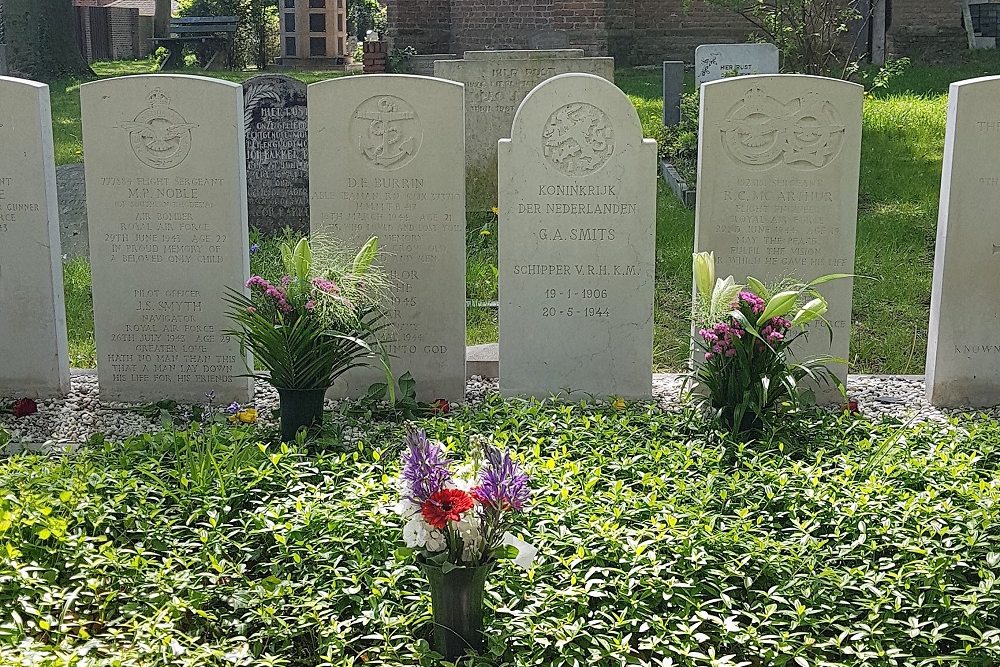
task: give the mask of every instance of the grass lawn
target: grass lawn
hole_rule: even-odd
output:
[[[914,65],[884,89],[868,97],[865,104],[856,273],[871,278],[856,281],[851,351],[852,373],[923,373],[948,83],[966,78],[1000,73],[1000,54],[984,52],[972,55],[964,54],[952,65]],[[691,249],[693,242],[693,213],[681,206],[660,182],[657,200],[656,301],[654,357],[658,369],[680,369],[687,355]],[[496,299],[496,220],[469,217],[468,295],[477,302]],[[78,82],[66,81],[52,85],[53,112],[57,164],[81,160]],[[85,293],[86,266],[73,265],[67,272],[71,355],[74,366],[93,366],[92,318]],[[615,77],[638,109],[647,136],[655,136],[662,111],[660,72],[645,70],[621,70]],[[496,313],[488,308],[469,308],[469,343],[496,340]],[[95,69],[101,77],[150,70],[150,62],[97,64]],[[295,74],[310,83],[334,75],[329,73]],[[254,73],[222,73],[228,80],[241,81]]]
[[[459,663],[466,666],[727,667],[743,666],[908,667],[1000,664],[1000,536],[1000,426],[993,419],[906,427],[813,413],[787,420],[782,438],[746,445],[715,437],[700,418],[637,404],[620,411],[607,404],[546,404],[493,397],[485,405],[422,422],[431,434],[464,454],[473,434],[483,434],[516,453],[531,477],[532,499],[518,529],[540,551],[529,571],[501,563],[488,578],[487,652]],[[413,563],[394,558],[403,523],[392,511],[403,427],[392,423],[351,422],[355,435],[344,440],[341,421],[308,448],[257,445],[272,433],[216,426],[207,432],[179,429],[113,444],[94,441],[68,457],[21,455],[0,461],[0,665],[150,665],[411,666],[440,664],[430,652],[430,601],[423,575]]]

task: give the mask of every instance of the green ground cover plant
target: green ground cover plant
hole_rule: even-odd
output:
[[[850,360],[852,373],[906,374],[923,372],[948,84],[961,79],[1000,73],[1000,57],[995,53],[963,54],[947,65],[915,63],[865,99],[856,274],[873,278],[856,282]],[[657,194],[656,307],[654,317],[654,365],[661,370],[682,370],[688,357],[693,213],[681,205],[660,181]],[[469,216],[467,289],[470,300],[489,302],[496,296],[496,221],[481,213]],[[660,72],[653,70],[618,70],[615,79],[636,105],[646,135],[686,146],[690,159],[691,136],[666,136],[661,124],[662,110]],[[78,81],[54,83],[52,93],[57,163],[81,161]],[[70,313],[70,334],[74,366],[93,366],[91,312],[82,307]],[[475,343],[497,340],[496,311],[488,307],[469,308],[468,342]],[[133,63],[97,63],[94,68],[101,76],[149,72],[152,61]],[[334,73],[295,73],[308,82],[320,80]],[[81,268],[66,289],[82,293]],[[254,72],[220,73],[230,80],[244,80]],[[479,235],[485,228],[491,235]]]
[[[698,417],[642,405],[556,404],[492,399],[479,408],[419,422],[462,457],[475,433],[484,435],[522,461],[534,489],[521,536],[540,549],[528,573],[504,564],[489,578],[487,651],[462,665],[849,666],[996,665],[1000,657],[999,423],[991,419],[905,426],[806,412],[780,437],[743,445],[712,433]],[[402,520],[392,512],[404,425],[375,422],[347,441],[334,437],[304,445],[265,446],[248,427],[173,428],[120,443],[93,441],[71,456],[19,455],[0,461],[0,665],[432,665],[429,596],[416,565],[395,559]]]

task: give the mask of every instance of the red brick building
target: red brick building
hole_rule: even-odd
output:
[[[571,46],[585,49],[588,55],[612,55],[621,64],[654,64],[664,60],[693,60],[694,47],[703,43],[743,41],[751,29],[739,16],[700,0],[588,0],[389,0],[389,34],[394,47],[412,46],[420,53],[462,53],[467,50],[527,48],[533,34],[549,31],[568,32]],[[929,43],[958,48],[963,44],[959,0],[892,0],[892,20],[889,36],[890,45],[902,52],[921,50]]]

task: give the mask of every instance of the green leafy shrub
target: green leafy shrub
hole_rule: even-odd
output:
[[[794,425],[794,433],[749,447],[721,438],[706,440],[696,417],[643,406],[560,405],[492,399],[480,409],[422,423],[430,435],[464,453],[473,434],[486,434],[523,457],[535,491],[522,536],[541,550],[529,573],[501,565],[488,583],[488,651],[463,665],[834,666],[995,665],[1000,658],[1000,534],[1000,425],[990,418],[903,428],[817,413]],[[414,565],[395,560],[401,522],[391,511],[402,427],[369,424],[345,451],[308,457],[297,446],[261,449],[243,429],[155,434],[116,444],[95,443],[66,458],[21,454],[0,463],[0,665],[231,665],[434,665],[427,586]],[[196,476],[185,461],[205,461],[209,451],[221,472]]]
[[[658,145],[660,159],[665,160],[673,165],[689,185],[693,186],[696,182],[698,142],[699,101],[697,93],[685,93],[681,99],[681,120],[678,125],[662,127],[660,136],[655,137]]]

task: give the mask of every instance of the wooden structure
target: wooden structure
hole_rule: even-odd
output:
[[[230,56],[237,27],[237,18],[232,16],[220,17],[188,17],[171,19],[169,29],[170,37],[154,39],[155,47],[166,47],[170,52],[168,58],[162,63],[160,70],[181,68],[184,63],[183,51],[186,45],[194,45],[207,49],[210,54],[206,58],[205,69],[227,69],[230,63]]]

